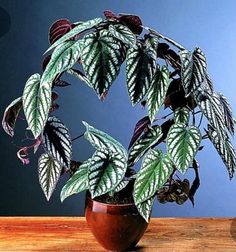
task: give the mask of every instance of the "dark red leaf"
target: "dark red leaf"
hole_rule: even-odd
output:
[[[19,98],[14,100],[6,109],[3,116],[2,122],[2,126],[6,133],[11,136],[13,137],[14,133],[14,129],[17,118],[22,107],[22,99],[21,97]]]
[[[123,14],[119,14],[119,21],[123,24],[127,26],[133,33],[139,35],[141,34],[143,30],[142,26],[142,22],[140,18],[141,17],[135,16],[137,15]]]
[[[189,193],[189,198],[192,203],[193,207],[194,205],[194,196],[198,189],[200,185],[200,179],[198,171],[198,164],[194,158],[193,165],[193,166],[195,173],[195,178],[191,186]]]
[[[115,14],[114,12],[113,14],[113,12],[109,10],[105,10],[104,13],[104,17],[105,15],[106,19],[117,19],[118,18]]]
[[[51,106],[50,110],[48,111],[51,113],[58,109],[59,107],[60,106],[56,103],[53,103]]]
[[[20,149],[17,153],[17,157],[21,160],[24,165],[30,164],[29,163],[30,161],[28,157],[28,147],[24,147]]]
[[[133,135],[129,144],[129,145],[128,149],[132,148],[131,147],[134,143],[141,135],[144,131],[146,127],[147,128],[151,123],[150,120],[148,116],[145,117],[138,121],[136,125],[135,126],[134,130]]]
[[[71,84],[65,81],[60,79],[56,79],[53,84],[55,85],[53,86],[64,87],[71,85]]]
[[[56,21],[52,24],[52,25],[49,30],[49,40],[50,44],[54,44],[53,43],[64,35],[72,29],[72,25],[70,21],[67,19],[60,19]]]
[[[57,92],[53,91],[51,97],[53,102],[54,101],[57,99],[58,99],[59,95]]]

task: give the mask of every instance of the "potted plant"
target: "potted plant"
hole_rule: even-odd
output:
[[[191,52],[178,43],[154,30],[144,26],[138,16],[125,14],[116,15],[110,11],[104,11],[105,19],[97,18],[83,22],[72,23],[66,19],[57,20],[49,29],[49,40],[51,44],[44,59],[42,77],[39,73],[34,74],[27,80],[22,96],[14,100],[6,109],[2,121],[2,125],[7,134],[13,137],[15,124],[21,110],[23,110],[28,126],[26,130],[31,132],[33,136],[32,144],[19,149],[17,155],[25,165],[29,163],[28,152],[32,148],[35,154],[41,145],[45,152],[39,157],[38,166],[39,181],[47,200],[49,200],[60,177],[67,173],[71,175],[60,193],[62,201],[71,195],[87,190],[85,215],[92,231],[99,242],[107,249],[121,251],[135,245],[146,230],[155,196],[160,203],[171,202],[182,204],[189,199],[194,205],[194,195],[200,184],[198,165],[196,154],[204,148],[201,144],[203,139],[210,139],[224,163],[231,179],[234,173],[236,162],[235,152],[229,137],[234,135],[234,120],[231,108],[224,95],[215,91],[207,70],[206,56],[200,48],[196,48]],[[140,104],[147,109],[148,115],[137,122],[127,151],[119,142],[104,132],[84,122],[86,132],[72,140],[68,128],[52,113],[60,106],[55,102],[59,94],[52,89],[71,85],[62,79],[63,74],[67,73],[77,77],[96,92],[100,100],[104,100],[111,85],[118,75],[121,65],[125,62],[127,88],[132,105]],[[72,154],[72,142],[83,136],[94,146],[95,151],[91,158],[83,162],[71,160]],[[183,174],[191,167],[196,176],[191,185],[187,179],[175,178],[179,172]],[[165,116],[155,117],[162,106],[169,112]],[[135,169],[135,165],[142,158],[141,168]],[[207,126],[201,127],[203,117],[207,119]],[[165,143],[166,149],[159,145]]]

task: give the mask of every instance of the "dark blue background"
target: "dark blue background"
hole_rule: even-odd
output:
[[[140,16],[145,24],[178,41],[191,51],[196,46],[200,46],[206,53],[208,60],[210,74],[214,82],[216,90],[223,92],[228,98],[234,109],[236,104],[235,98],[236,40],[236,1],[232,0],[222,1],[186,0],[182,1],[152,0],[140,1],[72,0],[34,1],[0,0],[0,11],[0,71],[1,75],[0,88],[0,114],[2,115],[6,106],[15,98],[21,96],[25,82],[30,75],[37,72],[41,73],[42,54],[49,45],[47,36],[48,28],[54,20],[65,17],[74,22],[102,16],[103,10],[110,9],[116,12],[134,13]],[[56,113],[71,131],[73,137],[85,131],[80,121],[84,120],[98,128],[103,130],[110,134],[127,147],[134,125],[146,112],[139,106],[132,108],[129,101],[125,84],[123,67],[121,73],[113,85],[105,102],[101,103],[97,98],[94,92],[79,81],[71,78],[66,79],[74,85],[59,90],[60,94],[59,102],[61,106],[60,110]],[[1,195],[0,204],[0,215],[83,215],[84,194],[72,196],[61,205],[59,197],[60,190],[66,180],[61,180],[49,203],[47,202],[39,186],[37,174],[37,157],[31,156],[31,164],[24,167],[16,157],[16,148],[9,137],[0,129],[1,160],[0,191]],[[205,141],[204,152],[199,153],[197,158],[201,166],[201,186],[195,198],[196,204],[194,209],[188,201],[183,207],[172,204],[161,205],[156,202],[153,213],[154,216],[235,216],[236,208],[236,182],[234,178],[230,183],[224,166],[211,144]],[[74,144],[73,154],[76,159],[85,160],[92,154],[93,150],[85,140],[81,139]],[[22,144],[20,141],[25,124],[18,120],[14,143]],[[190,178],[193,174],[187,173]]]

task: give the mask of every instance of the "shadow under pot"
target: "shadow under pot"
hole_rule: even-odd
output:
[[[134,248],[139,241],[143,235],[146,230],[148,223],[142,218],[134,204],[109,204],[100,202],[93,199],[88,195],[87,195],[86,199],[85,214],[87,222],[92,232],[96,239],[106,250],[115,251],[123,251]]]

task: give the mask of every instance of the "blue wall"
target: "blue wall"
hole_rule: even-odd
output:
[[[9,31],[0,38],[0,67],[1,76],[0,95],[0,114],[2,115],[5,107],[15,98],[20,96],[26,80],[32,73],[41,72],[42,54],[48,46],[47,34],[48,28],[55,19],[66,17],[73,21],[85,20],[95,17],[102,16],[103,10],[110,9],[116,12],[134,13],[140,16],[145,24],[178,41],[189,49],[199,46],[205,51],[208,59],[209,71],[215,85],[215,89],[224,93],[235,109],[236,103],[235,99],[236,39],[236,1],[232,0],[224,1],[163,0],[129,1],[88,0],[84,1],[78,0],[64,1],[60,0],[42,1],[33,1],[1,0],[0,7],[4,8],[10,15],[10,21],[0,8],[0,30],[4,25],[9,27]],[[57,114],[61,119],[71,130],[73,136],[80,134],[84,129],[80,121],[84,120],[110,134],[127,147],[135,122],[145,115],[145,111],[139,106],[132,108],[128,98],[124,77],[123,67],[121,73],[113,85],[105,102],[101,103],[97,98],[95,93],[77,80],[68,78],[73,85],[67,88],[59,90],[60,94],[59,102],[61,106]],[[16,148],[7,135],[0,129],[1,153],[1,164],[0,187],[1,196],[0,205],[0,215],[83,215],[84,195],[82,194],[71,197],[61,204],[59,197],[60,190],[65,181],[61,180],[50,202],[46,201],[38,183],[37,172],[37,158],[32,156],[30,166],[23,166],[15,156]],[[235,216],[236,208],[236,182],[234,178],[230,183],[225,167],[212,146],[206,141],[204,152],[199,153],[197,158],[201,166],[201,186],[195,198],[195,207],[193,208],[189,202],[182,206],[171,204],[161,205],[156,202],[153,212],[153,216]],[[74,158],[84,160],[92,154],[93,150],[85,140],[81,139],[74,144]],[[22,137],[24,122],[18,122],[14,143],[18,143]],[[191,172],[187,176],[192,177]]]

